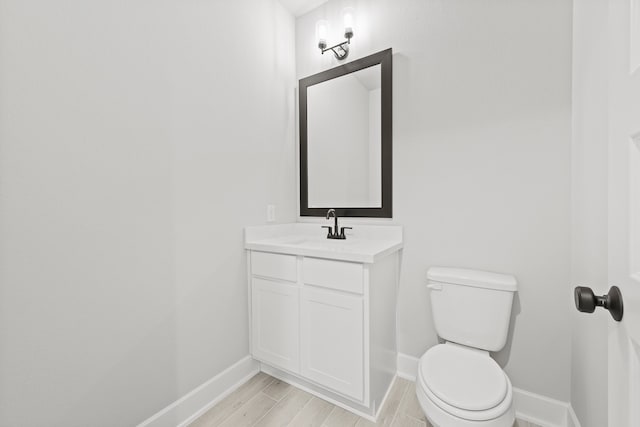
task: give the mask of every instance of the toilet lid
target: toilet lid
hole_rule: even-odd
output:
[[[422,357],[420,365],[421,374],[425,384],[437,397],[451,406],[465,410],[476,411],[484,411],[495,407],[505,399],[508,387],[505,374],[495,361],[485,353],[453,344],[445,344],[433,347]]]

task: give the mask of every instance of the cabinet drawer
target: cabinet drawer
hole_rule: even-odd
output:
[[[253,275],[279,279],[293,282],[297,281],[297,275],[296,256],[253,251],[251,252],[251,270]]]
[[[362,294],[363,292],[363,265],[358,263],[331,260],[305,257],[303,260],[303,283],[333,289]]]

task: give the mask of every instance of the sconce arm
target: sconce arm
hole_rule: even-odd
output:
[[[334,53],[336,59],[341,60],[345,59],[348,55],[349,51],[350,37],[345,41],[337,44],[331,47],[321,48],[322,54],[330,50]]]

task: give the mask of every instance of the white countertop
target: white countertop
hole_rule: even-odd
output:
[[[324,258],[356,262],[371,263],[403,248],[402,226],[382,226],[349,224],[354,228],[347,231],[347,238],[343,240],[326,239],[326,229],[321,228],[322,224],[300,223],[245,227],[245,248],[251,250]]]

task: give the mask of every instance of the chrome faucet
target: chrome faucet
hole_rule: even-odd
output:
[[[338,228],[338,217],[336,214],[335,209],[328,209],[326,216],[327,221],[332,217],[334,218],[334,224],[333,231],[331,226],[322,226],[322,228],[326,228],[328,231],[327,235],[327,239],[337,239],[342,240],[346,239],[345,229],[352,229],[352,227],[344,227]]]

